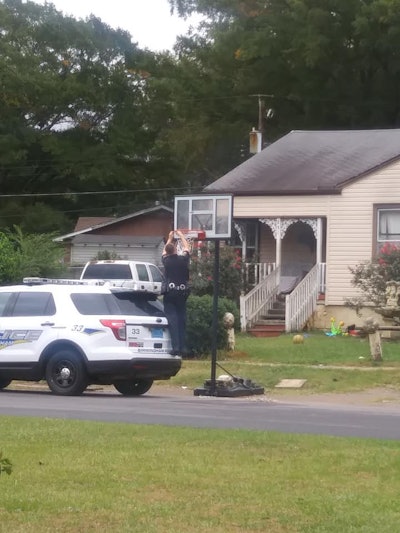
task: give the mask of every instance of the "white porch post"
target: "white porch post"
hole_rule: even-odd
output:
[[[275,235],[276,247],[276,266],[280,268],[282,261],[282,241],[281,222],[281,218],[277,218],[277,230]]]
[[[319,264],[322,262],[322,218],[318,216],[317,222],[316,241],[317,239],[316,259],[316,263]]]

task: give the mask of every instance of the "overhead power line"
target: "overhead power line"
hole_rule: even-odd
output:
[[[176,187],[160,188],[138,189],[129,190],[105,191],[97,191],[75,192],[68,191],[64,192],[50,193],[31,193],[9,194],[0,194],[0,198],[11,198],[34,197],[44,197],[67,196],[101,195],[110,194],[142,193],[147,192],[161,192],[165,191],[190,190],[195,190],[202,189],[202,186],[191,187],[185,186],[187,187]]]

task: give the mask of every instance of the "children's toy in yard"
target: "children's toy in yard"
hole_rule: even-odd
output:
[[[325,333],[328,336],[342,336],[347,334],[343,331],[344,322],[342,321],[341,320],[337,326],[336,323],[334,316],[331,319],[331,326],[330,331]]]

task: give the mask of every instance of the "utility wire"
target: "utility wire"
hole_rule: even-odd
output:
[[[190,191],[203,188],[202,186],[190,187],[184,187],[155,188],[147,189],[120,190],[114,191],[94,191],[78,192],[74,192],[66,191],[68,192],[50,193],[32,193],[10,194],[0,194],[0,198],[11,198],[34,197],[44,197],[67,196],[75,196],[94,195],[117,194],[135,193],[172,191],[181,190],[190,190]]]

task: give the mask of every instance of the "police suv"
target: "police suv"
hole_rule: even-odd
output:
[[[8,386],[12,380],[37,381],[45,379],[52,392],[62,395],[77,395],[82,393],[89,384],[112,384],[123,395],[137,396],[147,392],[155,380],[165,380],[177,374],[181,366],[181,359],[170,354],[171,346],[167,320],[157,294],[107,286],[104,281],[96,280],[86,281],[37,278],[25,278],[22,285],[0,287],[0,390]]]

